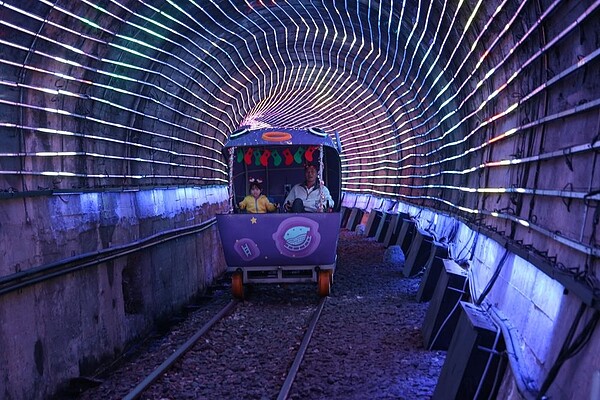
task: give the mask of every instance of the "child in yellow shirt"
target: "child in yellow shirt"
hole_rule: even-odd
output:
[[[250,195],[247,195],[239,204],[239,208],[249,213],[260,213],[273,212],[277,210],[277,205],[270,202],[268,198],[262,194],[261,182],[256,179],[251,179],[250,190]]]

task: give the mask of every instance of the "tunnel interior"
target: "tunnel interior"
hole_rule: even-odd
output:
[[[564,312],[570,322],[575,302],[599,310],[600,134],[600,14],[598,1],[437,0],[403,1],[346,0],[184,1],[162,0],[32,1],[0,1],[0,231],[3,259],[0,275],[6,282],[25,271],[82,254],[138,241],[167,230],[184,228],[194,219],[208,220],[224,207],[229,163],[222,150],[231,133],[241,128],[319,128],[341,142],[341,187],[336,188],[345,207],[379,207],[409,212],[432,224],[439,219],[456,221],[466,228],[462,245],[481,246],[474,237],[484,236],[505,252],[533,266],[531,274],[540,273],[560,286],[553,292],[570,296]],[[137,315],[150,300],[123,282],[128,314]],[[131,278],[142,279],[133,259],[117,263]],[[544,313],[556,326],[561,302],[544,298],[557,311]],[[174,282],[159,267],[154,274],[166,285],[188,285]],[[546,370],[545,353],[530,356],[538,369]],[[440,236],[449,241],[458,233],[454,226]],[[211,239],[204,238],[196,245],[211,248]],[[208,263],[217,255],[197,255]],[[208,280],[214,272],[201,272]]]

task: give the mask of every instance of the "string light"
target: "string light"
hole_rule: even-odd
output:
[[[338,132],[342,145],[342,188],[345,192],[405,199],[414,203],[431,202],[469,214],[475,212],[442,196],[431,196],[432,190],[469,196],[497,195],[556,196],[566,199],[595,200],[583,189],[541,188],[513,183],[478,183],[474,188],[475,175],[502,170],[512,171],[555,159],[597,151],[598,143],[572,143],[559,150],[553,148],[534,154],[491,153],[491,149],[514,144],[532,131],[599,108],[600,98],[558,108],[540,116],[524,111],[537,106],[540,96],[597,63],[600,49],[593,49],[540,83],[528,77],[529,71],[594,15],[600,3],[592,2],[578,17],[554,32],[542,46],[531,49],[530,43],[562,7],[560,0],[553,0],[529,22],[529,2],[510,3],[506,0],[487,9],[483,0],[468,5],[463,1],[395,1],[287,2],[183,1],[168,0],[159,8],[142,1],[133,5],[115,0],[101,4],[88,0],[62,6],[48,0],[38,0],[39,7],[22,7],[1,3],[8,12],[0,17],[0,43],[8,49],[0,58],[3,67],[0,128],[20,137],[9,150],[2,149],[1,157],[21,161],[22,169],[4,167],[3,175],[148,180],[159,179],[211,184],[226,181],[228,165],[220,153],[229,133],[241,127],[321,127],[327,132]],[[523,219],[514,222],[533,230],[537,223]],[[124,164],[133,171],[112,174]],[[13,15],[28,23],[16,24],[7,15]],[[522,84],[517,97],[510,93]],[[48,15],[37,15],[38,10],[47,10]],[[22,54],[18,61],[8,54]],[[65,185],[81,183],[65,179]],[[484,215],[500,219],[489,211]],[[76,159],[86,162],[63,162]]]

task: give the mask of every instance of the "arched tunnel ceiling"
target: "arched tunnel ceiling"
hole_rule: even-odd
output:
[[[340,137],[343,149],[343,191],[386,197],[464,217],[547,252],[557,243],[578,256],[577,268],[588,268],[600,254],[597,243],[598,159],[598,13],[598,1],[569,2],[542,0],[301,1],[89,0],[0,1],[0,130],[2,191],[27,193],[38,190],[100,189],[110,187],[225,184],[228,172],[221,151],[229,133],[241,126],[319,127]],[[572,165],[589,165],[589,173]]]
[[[93,116],[101,129],[116,130],[142,125],[133,132],[162,137],[164,130],[173,131],[177,144],[198,141],[216,151],[208,151],[202,146],[197,151],[218,159],[218,151],[228,133],[241,125],[301,127],[319,126],[329,132],[338,132],[344,147],[348,175],[367,174],[381,177],[363,189],[375,191],[388,185],[398,166],[399,146],[414,147],[414,127],[424,131],[423,116],[438,122],[456,107],[455,100],[450,98],[447,68],[461,56],[458,45],[466,40],[467,34],[457,35],[474,12],[462,1],[458,6],[431,2],[424,3],[354,1],[336,2],[149,2],[37,2],[34,7],[25,9],[16,2],[3,4],[5,25],[17,38],[8,50],[26,80],[28,75],[51,81],[38,85],[22,85],[39,97],[48,90],[55,91],[64,103],[63,109],[77,125]],[[444,89],[428,100],[428,92],[435,85]],[[435,140],[441,130],[419,133]],[[214,179],[221,182],[223,175],[216,172]],[[361,187],[348,180],[348,186]]]

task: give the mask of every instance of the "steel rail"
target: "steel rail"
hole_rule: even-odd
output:
[[[291,366],[283,385],[277,398],[279,400],[286,400],[292,385],[294,381],[307,349],[322,311],[328,297],[323,297],[320,302],[315,312],[303,339],[295,359]]]
[[[201,328],[189,339],[158,367],[122,399],[125,400],[131,400],[136,399],[157,379],[177,361],[208,331],[220,320],[231,311],[234,306],[238,304],[238,301],[232,300],[217,314]]]
[[[0,277],[0,296],[13,291],[50,279],[72,272],[109,261],[151,247],[182,237],[199,233],[216,224],[216,217],[212,218],[195,225],[187,227],[175,229],[158,233],[140,240],[72,257],[3,277]]]

